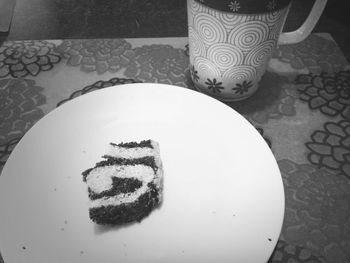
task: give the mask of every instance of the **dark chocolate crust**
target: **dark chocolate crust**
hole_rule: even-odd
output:
[[[117,144],[113,143],[109,143],[113,146],[117,146],[125,148],[129,148],[142,147],[152,148],[153,150],[153,147],[151,143],[151,140],[142,140],[144,141],[136,142],[130,142],[122,143],[124,142]]]
[[[133,159],[115,158],[107,155],[102,157],[106,159],[96,163],[96,164],[94,168],[90,168],[86,170],[82,173],[83,177],[83,181],[86,182],[86,178],[91,171],[95,168],[99,167],[115,165],[140,165],[138,164],[149,166],[157,173],[158,167],[153,156],[148,156],[140,158]]]
[[[82,172],[83,177],[83,181],[86,182],[86,179],[88,175],[94,168],[90,168]]]
[[[89,215],[92,221],[98,224],[109,225],[118,225],[132,222],[136,221],[140,222],[143,218],[150,214],[150,213],[159,203],[159,196],[156,187],[153,183],[148,183],[149,191],[141,195],[135,202],[131,203],[124,203],[118,206],[111,206],[113,205],[90,208],[89,211]]]

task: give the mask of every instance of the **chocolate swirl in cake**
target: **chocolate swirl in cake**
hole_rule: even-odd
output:
[[[118,144],[110,143],[109,150],[95,166],[83,172],[83,181],[87,183],[90,202],[89,213],[91,220],[99,224],[121,224],[134,221],[139,221],[150,213],[161,202],[162,180],[163,171],[159,151],[159,147],[157,142],[150,140],[145,141],[122,143]]]

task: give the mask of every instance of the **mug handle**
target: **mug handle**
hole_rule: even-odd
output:
[[[282,32],[278,40],[278,44],[280,45],[297,43],[303,41],[312,31],[319,19],[321,15],[322,14],[327,2],[327,0],[315,0],[315,2],[312,8],[310,13],[304,23],[297,30],[290,32]]]

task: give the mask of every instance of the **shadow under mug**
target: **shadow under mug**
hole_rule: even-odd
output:
[[[322,13],[326,4],[327,0],[316,0],[307,18],[300,28],[295,31],[286,33],[281,32],[289,11],[291,0],[187,0],[189,45],[191,78],[197,90],[223,101],[238,101],[249,97],[258,89],[260,80],[265,71],[274,50],[279,44],[290,44],[302,41],[310,34]]]

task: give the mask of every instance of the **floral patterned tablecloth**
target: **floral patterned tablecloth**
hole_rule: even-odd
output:
[[[284,182],[286,200],[285,217],[282,231],[275,250],[269,262],[350,262],[350,66],[329,34],[313,34],[301,43],[279,47],[274,54],[266,73],[261,81],[259,90],[248,100],[227,104],[239,112],[251,122],[259,131],[271,148],[278,162]],[[151,38],[147,39],[111,39],[12,41],[2,43],[0,47],[0,171],[14,148],[24,134],[43,116],[68,101],[85,93],[115,85],[137,82],[154,82],[171,84],[193,89],[190,76],[187,38]]]

